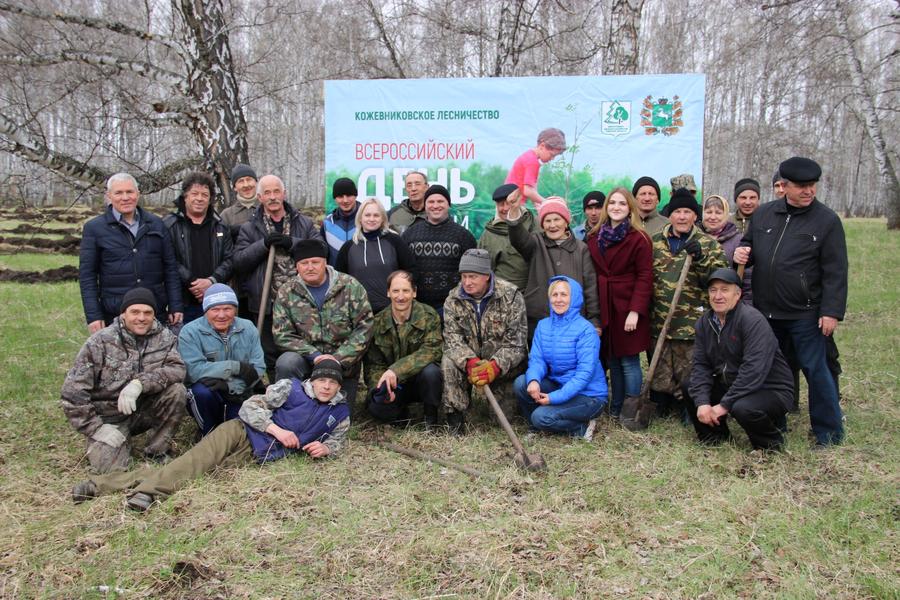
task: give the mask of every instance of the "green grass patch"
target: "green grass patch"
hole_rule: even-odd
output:
[[[52,254],[34,253],[18,253],[14,254],[0,254],[0,267],[8,269],[23,271],[42,271],[69,265],[77,266],[79,260],[77,255]]]
[[[885,231],[883,220],[847,220],[850,255],[850,300],[847,318],[837,331],[844,370],[842,382],[848,434],[845,446],[818,453],[809,449],[807,413],[791,416],[787,452],[769,458],[752,455],[741,433],[735,443],[712,449],[699,448],[692,433],[673,420],[656,421],[646,434],[631,434],[604,421],[593,444],[541,436],[528,445],[550,465],[545,475],[516,472],[506,437],[490,424],[462,439],[410,431],[394,432],[394,442],[479,468],[494,478],[478,482],[460,473],[403,457],[373,445],[373,429],[358,427],[344,457],[319,463],[294,458],[268,466],[224,469],[199,479],[145,516],[126,511],[122,495],[107,496],[80,506],[70,504],[69,489],[86,476],[82,438],[70,429],[58,405],[59,387],[86,334],[77,284],[0,285],[0,353],[5,359],[0,381],[0,597],[110,597],[118,587],[127,597],[547,598],[898,598],[898,509],[898,356],[900,234]],[[24,254],[14,268],[33,268],[42,259],[74,261],[75,257]],[[178,439],[187,446],[192,426],[186,424]]]

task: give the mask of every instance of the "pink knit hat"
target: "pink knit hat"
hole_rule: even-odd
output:
[[[545,217],[550,214],[558,214],[566,221],[567,225],[571,223],[571,213],[564,199],[557,196],[552,196],[545,199],[540,208],[538,214],[538,222],[542,225]]]

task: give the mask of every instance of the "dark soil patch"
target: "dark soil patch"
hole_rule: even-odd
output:
[[[38,271],[19,271],[0,268],[0,282],[31,283],[51,283],[77,280],[79,275],[78,266],[67,265],[62,267],[54,269],[50,269],[42,272]]]
[[[26,223],[23,223],[11,229],[0,230],[0,234],[65,234],[73,236],[80,233],[79,228],[50,228],[39,225],[34,225]]]
[[[27,251],[27,248],[45,249],[54,251],[65,254],[77,254],[79,251],[81,238],[67,235],[60,239],[52,239],[32,237],[4,236],[0,235],[0,244],[7,244],[14,247],[21,248],[21,251]]]

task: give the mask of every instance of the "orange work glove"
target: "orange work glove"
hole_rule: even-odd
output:
[[[483,360],[478,363],[472,371],[470,378],[470,382],[474,385],[480,386],[487,385],[493,382],[500,373],[500,368],[494,359],[489,360]]]
[[[474,384],[472,375],[474,368],[482,361],[479,357],[475,357],[467,360],[466,365],[466,373],[468,378],[470,382]]]

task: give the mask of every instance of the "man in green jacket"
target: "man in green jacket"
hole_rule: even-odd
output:
[[[438,364],[442,356],[442,340],[440,319],[436,311],[429,306],[415,301],[416,287],[413,275],[406,271],[399,270],[389,274],[387,294],[391,304],[376,315],[373,327],[373,340],[364,358],[366,384],[369,390],[366,402],[368,412],[380,421],[401,424],[408,422],[408,405],[414,402],[422,401],[426,428],[430,430],[436,425],[443,381]]]
[[[290,279],[280,287],[273,308],[273,335],[276,345],[285,352],[279,356],[275,364],[276,380],[287,378],[307,380],[315,364],[327,358],[337,360],[343,368],[343,388],[352,413],[362,358],[370,340],[373,317],[365,289],[357,280],[327,265],[328,250],[324,242],[315,239],[297,240],[291,251],[298,275]]]
[[[651,308],[651,348],[655,348],[672,301],[679,277],[687,256],[692,256],[692,263],[666,336],[666,341],[656,370],[650,383],[651,399],[657,402],[658,412],[664,414],[680,404],[676,399],[682,396],[682,387],[688,380],[690,374],[696,322],[706,308],[706,280],[715,269],[729,267],[719,242],[693,225],[699,217],[699,208],[694,195],[687,188],[679,188],[673,195],[667,208],[669,224],[652,237],[653,247],[654,292]]]
[[[478,247],[487,250],[490,255],[492,270],[496,276],[511,283],[524,294],[528,281],[529,265],[519,252],[512,246],[509,237],[509,226],[506,221],[509,210],[519,203],[518,196],[514,194],[518,188],[515,184],[504,184],[496,189],[492,196],[496,206],[496,215],[486,226],[478,242]],[[536,229],[534,217],[530,211],[524,210],[521,222],[529,234],[533,233]]]

